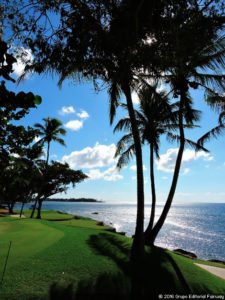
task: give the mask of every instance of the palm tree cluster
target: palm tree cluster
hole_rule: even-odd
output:
[[[164,134],[169,142],[179,142],[181,137],[177,133],[179,126],[178,122],[179,118],[179,103],[170,103],[167,92],[162,90],[157,90],[157,85],[152,86],[148,85],[140,90],[138,95],[140,100],[139,110],[135,110],[136,118],[141,140],[143,146],[146,142],[149,146],[149,152],[151,192],[151,197],[152,203],[149,223],[145,231],[145,244],[153,244],[155,240],[151,240],[151,234],[153,227],[155,218],[156,198],[155,176],[154,171],[154,163],[155,157],[159,160],[160,139]],[[120,169],[124,166],[128,164],[129,160],[135,155],[135,150],[132,132],[131,129],[131,121],[128,115],[119,121],[115,127],[113,132],[124,130],[129,132],[121,138],[117,144],[117,150],[114,157],[118,157],[117,167]],[[194,129],[195,125],[195,122],[199,121],[201,112],[190,107],[184,114],[185,123],[184,128]],[[204,147],[190,140],[185,138],[185,143],[190,146],[196,151],[202,150],[207,151]],[[121,104],[122,107],[127,110],[127,104]]]
[[[216,1],[171,0],[147,1],[117,0],[59,1],[38,1],[32,0],[28,4],[22,0],[13,17],[9,18],[14,25],[20,21],[20,29],[13,28],[20,40],[34,52],[34,62],[26,68],[26,72],[33,71],[38,73],[49,72],[55,72],[60,76],[59,84],[68,78],[73,80],[92,79],[97,89],[99,80],[106,85],[109,95],[110,121],[112,125],[122,94],[125,98],[125,104],[121,104],[128,113],[128,117],[120,121],[116,126],[116,130],[126,129],[128,133],[118,142],[119,167],[125,164],[131,156],[135,154],[137,171],[137,212],[136,225],[131,254],[132,261],[140,260],[144,252],[144,238],[148,239],[149,244],[153,244],[164,223],[170,209],[175,193],[178,181],[184,149],[187,143],[197,150],[203,147],[200,143],[196,144],[186,138],[186,128],[192,128],[199,119],[199,112],[194,110],[189,90],[202,88],[207,95],[216,91],[224,92],[224,76],[221,71],[225,66],[224,9],[223,3]],[[171,186],[161,215],[154,224],[154,214],[156,199],[156,195],[154,179],[154,156],[159,157],[159,143],[162,133],[171,141],[177,140],[179,146]],[[144,185],[142,147],[146,141],[150,147],[150,163],[152,195],[152,211],[148,228],[144,235]],[[169,88],[169,94],[156,92],[156,86],[148,84],[153,81],[159,82]],[[137,91],[140,99],[140,110],[135,110],[132,101],[132,91]],[[58,23],[51,23],[48,12],[54,12],[58,17]],[[27,22],[21,22],[24,18]]]

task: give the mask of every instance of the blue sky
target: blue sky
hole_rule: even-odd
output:
[[[81,84],[65,81],[61,89],[57,85],[57,77],[33,75],[27,78],[17,86],[9,83],[8,88],[15,91],[30,91],[41,96],[43,100],[42,104],[36,109],[32,109],[30,113],[21,123],[25,125],[32,125],[38,122],[42,122],[42,118],[49,117],[55,117],[61,120],[67,132],[65,139],[67,148],[55,143],[51,144],[51,159],[69,163],[73,169],[82,169],[90,178],[79,185],[74,189],[70,188],[67,193],[56,197],[89,197],[103,200],[107,202],[128,202],[135,203],[136,199],[135,160],[131,161],[129,165],[119,172],[115,167],[117,162],[114,158],[115,146],[122,133],[113,134],[113,127],[109,126],[108,109],[108,96],[106,90],[96,93],[92,84],[87,82]],[[205,145],[210,150],[209,154],[201,152],[195,154],[193,150],[187,148],[184,153],[182,168],[174,201],[178,203],[197,202],[225,202],[225,174],[224,135],[217,140],[213,140]],[[156,170],[157,202],[164,202],[170,186],[173,167],[177,149],[177,144],[168,144],[163,138],[160,151],[161,159],[155,163]],[[191,93],[195,103],[195,108],[203,111],[202,119],[200,124],[202,128],[189,131],[187,136],[195,140],[216,124],[217,115],[208,108],[203,100],[203,95],[201,91]],[[150,202],[149,159],[148,145],[143,148],[144,161],[145,187],[146,202]],[[21,72],[22,64],[18,63],[15,67],[17,73]],[[118,111],[117,120],[127,113]]]

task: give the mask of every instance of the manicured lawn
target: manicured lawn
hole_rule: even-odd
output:
[[[130,267],[128,261],[131,239],[107,231],[108,227],[96,225],[98,222],[88,219],[71,219],[72,215],[60,214],[56,212],[47,211],[42,214],[46,220],[15,219],[7,217],[0,218],[0,277],[1,275],[9,241],[12,241],[12,248],[3,285],[0,289],[0,300],[48,299],[49,289],[52,283],[56,282],[65,287],[80,281],[88,279],[94,282],[97,277],[102,274],[124,274],[128,278]],[[154,248],[146,254],[143,270],[143,280],[149,292],[154,288],[155,292],[181,292],[225,294],[225,281],[195,266],[194,261],[159,248]]]

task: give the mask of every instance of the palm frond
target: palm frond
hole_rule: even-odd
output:
[[[132,133],[129,133],[125,135],[118,141],[116,148],[115,157],[116,157],[120,156],[123,151],[124,153],[124,148],[125,150],[128,146],[129,148],[132,143],[133,145],[133,137]]]
[[[208,141],[213,138],[218,138],[218,136],[222,134],[225,129],[225,125],[219,125],[215,127],[203,135],[197,142],[199,145],[203,145]]]
[[[119,99],[121,95],[121,91],[122,92],[119,86],[116,81],[113,81],[110,85],[108,90],[109,98],[109,110],[110,124],[112,124],[114,120],[116,112],[116,110],[119,105]]]
[[[193,67],[199,66],[197,67],[200,68],[204,70],[208,69],[212,69],[212,70],[216,69],[220,69],[225,67],[225,37],[223,34],[222,36],[213,41],[198,54],[200,55],[196,55],[192,62]]]
[[[216,88],[220,90],[224,90],[225,86],[224,81],[224,75],[216,74],[212,74],[200,73],[195,71],[193,74],[195,81],[194,81],[197,85],[199,84],[205,88]]]
[[[220,95],[217,93],[213,91],[208,91],[205,95],[205,99],[207,104],[213,109],[217,112],[221,112],[221,111],[225,110],[225,97],[224,95]]]
[[[115,127],[113,131],[114,133],[120,131],[124,130],[129,131],[131,131],[131,122],[129,117],[125,117],[125,118],[119,120]]]
[[[65,146],[66,146],[65,141],[62,139],[58,137],[55,137],[54,136],[53,141],[57,142],[62,145]]]
[[[222,112],[221,112],[219,116],[219,120],[218,120],[220,125],[224,125],[225,115],[225,111],[224,111]]]
[[[59,128],[57,131],[58,134],[65,136],[67,132],[64,128]]]
[[[185,138],[184,140],[186,145],[188,145],[196,151],[200,151],[201,150],[206,152],[210,152],[205,148],[202,146],[204,145],[202,145],[197,142],[197,143],[189,139]],[[178,144],[179,143],[181,139],[179,135],[173,134],[169,132],[166,135],[166,137],[169,142],[174,142],[175,140]]]
[[[38,123],[36,123],[35,122],[34,127],[41,130],[42,131],[46,130],[45,129],[45,128],[42,124]]]
[[[135,153],[135,148],[134,144],[133,144],[121,154],[119,158],[117,163],[117,167],[119,170],[128,164],[130,160],[133,156]]]
[[[207,149],[202,145],[197,142],[197,143],[192,141],[188,139],[185,139],[185,144],[189,145],[189,146],[195,150],[196,152],[199,151],[203,151],[208,153],[210,151]]]

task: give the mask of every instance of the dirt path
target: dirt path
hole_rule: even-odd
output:
[[[205,270],[206,270],[211,273],[225,280],[225,268],[222,268],[206,265],[196,263],[195,265],[196,265],[200,267]]]

